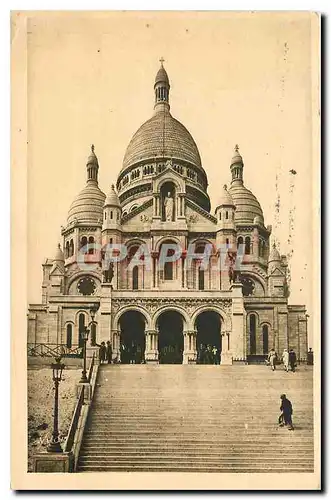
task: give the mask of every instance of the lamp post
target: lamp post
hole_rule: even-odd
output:
[[[89,328],[83,328],[85,329],[81,332],[81,336],[83,340],[83,367],[82,376],[80,382],[81,383],[86,383],[88,382],[86,374],[86,345],[89,335]]]
[[[59,440],[58,419],[58,390],[59,384],[62,379],[62,372],[65,366],[65,365],[61,363],[61,358],[56,358],[55,361],[57,362],[52,364],[53,378],[55,392],[54,401],[54,420],[52,438],[50,443],[47,448],[47,452],[60,453],[63,451]]]
[[[86,327],[81,333],[81,335],[83,342],[83,367],[82,376],[80,382],[81,383],[87,383],[88,381],[86,373],[87,373],[86,368],[86,343],[87,343],[90,331],[90,328]],[[89,326],[93,326],[94,322],[95,315],[99,307],[98,303],[97,305],[92,306],[90,311],[91,319]]]

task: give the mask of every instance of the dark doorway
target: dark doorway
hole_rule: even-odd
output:
[[[268,340],[269,334],[268,329],[268,325],[263,325],[262,331],[263,343],[263,354],[268,354],[269,348],[269,344]]]
[[[182,364],[183,360],[184,343],[183,330],[183,318],[177,311],[166,311],[159,316],[158,323],[159,334],[158,339],[159,360],[160,364]]]
[[[220,364],[220,357],[222,350],[221,325],[221,320],[219,314],[213,311],[205,311],[198,316],[196,321],[197,335],[197,364]]]
[[[250,354],[256,354],[256,318],[255,314],[250,314],[249,319],[249,327],[250,347]]]
[[[121,332],[120,341],[120,346],[121,364],[139,364],[144,362],[145,342],[145,318],[139,311],[128,311],[121,316],[120,321]]]

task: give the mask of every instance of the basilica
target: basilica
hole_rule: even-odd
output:
[[[299,360],[307,359],[307,318],[305,306],[289,304],[286,256],[280,254],[271,236],[272,227],[265,224],[263,212],[258,200],[244,184],[244,162],[237,145],[224,168],[224,177],[228,176],[228,185],[220,186],[215,212],[211,213],[207,175],[203,167],[197,145],[188,130],[170,113],[170,82],[162,61],[154,82],[154,113],[134,134],[126,150],[116,182],[105,195],[98,185],[99,162],[93,145],[86,166],[86,185],[74,199],[69,209],[66,223],[61,232],[62,240],[53,257],[43,262],[42,303],[28,305],[28,345],[59,345],[68,350],[82,347],[82,332],[90,328],[88,347],[91,351],[103,342],[111,341],[113,362],[196,364],[201,358],[201,352],[212,348],[217,352],[219,364],[253,363],[261,360],[272,347],[281,355],[284,348],[294,349]]]

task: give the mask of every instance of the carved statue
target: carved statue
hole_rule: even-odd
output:
[[[167,196],[164,201],[165,213],[165,220],[168,221],[172,221],[173,219],[174,200],[171,196],[171,193],[169,192],[168,191]]]

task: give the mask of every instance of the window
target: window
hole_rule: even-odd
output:
[[[113,219],[113,211],[110,211],[110,219]]]
[[[200,290],[204,290],[204,270],[199,267],[198,272],[198,289]]]
[[[69,255],[70,257],[74,255],[74,244],[72,238],[70,241],[69,251]]]
[[[246,237],[245,240],[245,254],[249,255],[250,253],[250,237]]]
[[[226,246],[228,249],[229,245],[229,238],[226,238]]]
[[[263,242],[260,238],[259,240],[259,257],[262,257],[263,255]]]
[[[65,248],[65,258],[67,259],[70,255],[69,243],[67,240]]]
[[[72,324],[67,324],[66,335],[66,345],[69,350],[72,346]]]
[[[91,236],[89,238],[89,245],[88,254],[94,254],[94,238],[95,237]]]
[[[132,275],[132,286],[133,290],[137,290],[138,288],[138,283],[139,271],[138,266],[136,266],[133,268]]]
[[[268,325],[264,325],[262,329],[262,333],[263,349],[263,354],[268,354],[269,349],[268,342],[269,339],[267,338],[269,337],[268,332]]]
[[[164,279],[167,280],[173,280],[173,262],[165,262],[164,267]]]
[[[87,243],[87,236],[86,238],[85,236],[81,238],[80,243],[80,248],[86,247]]]
[[[105,221],[107,218],[107,214],[105,210],[104,217]]]
[[[256,318],[255,314],[251,314],[249,317],[249,323],[250,343],[250,354],[256,354]]]
[[[91,339],[90,344],[91,342],[91,346],[95,346],[96,344],[96,324],[94,323],[92,323],[91,328],[91,337],[90,337]]]
[[[78,328],[79,336],[78,341],[79,347],[83,347],[83,343],[82,333],[84,332],[85,328],[85,316],[82,312],[79,316],[79,330]]]
[[[221,210],[219,213],[219,220],[221,220]]]
[[[226,219],[230,218],[228,216],[228,211],[226,211]]]
[[[239,237],[237,240],[237,248],[239,251],[241,246],[242,247],[244,242],[243,239],[243,237]]]

